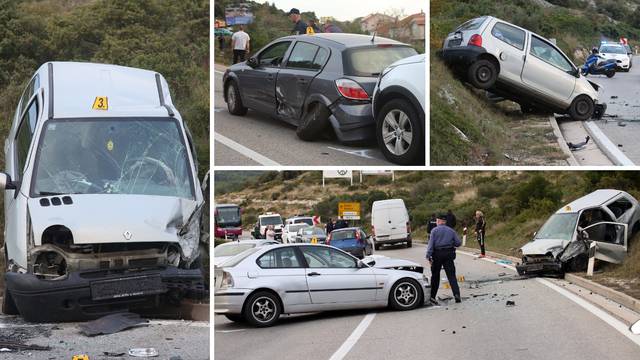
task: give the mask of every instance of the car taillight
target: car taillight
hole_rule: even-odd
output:
[[[481,35],[477,34],[473,34],[475,35],[472,35],[468,43],[469,46],[475,46],[482,47],[482,39]]]
[[[335,81],[337,87],[339,91],[342,96],[348,99],[357,100],[368,100],[369,96],[367,92],[356,82],[352,80],[348,79],[339,79]]]
[[[230,288],[234,286],[233,278],[232,278],[231,274],[225,271],[223,273],[221,284],[221,288]]]
[[[329,234],[328,235],[326,239],[325,242],[326,245],[330,245],[331,237],[332,239],[332,234],[331,233]]]

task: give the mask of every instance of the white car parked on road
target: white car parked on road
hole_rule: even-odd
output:
[[[232,321],[246,321],[252,325],[261,327],[274,325],[281,314],[287,314],[358,308],[389,307],[398,310],[411,310],[423,304],[428,281],[424,275],[415,271],[384,269],[373,267],[345,252],[330,246],[303,244],[284,244],[250,249],[224,263],[222,267],[217,267],[214,272],[215,294],[215,313],[224,315]]]
[[[426,69],[425,54],[405,58],[394,63],[381,72],[374,92],[372,109],[376,122],[376,136],[380,147],[384,155],[389,161],[403,165],[424,165],[425,147],[425,75]]]
[[[620,44],[616,43],[602,43],[599,49],[599,52],[603,59],[606,60],[612,59],[616,61],[616,69],[627,72],[631,69],[631,58],[626,47]]]

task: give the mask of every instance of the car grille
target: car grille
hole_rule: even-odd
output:
[[[554,261],[554,259],[552,255],[527,255],[529,256],[525,256],[524,262],[531,264],[537,263],[550,262]]]

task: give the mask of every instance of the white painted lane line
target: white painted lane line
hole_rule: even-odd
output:
[[[335,353],[331,356],[329,360],[339,360],[343,359],[357,342],[364,333],[375,317],[377,313],[368,313],[347,339]]]
[[[384,159],[372,155],[373,151],[369,149],[359,150],[352,150],[340,148],[329,146],[327,146],[327,148],[333,150],[360,157],[375,160],[384,160]]]
[[[282,165],[252,150],[214,131],[214,140],[221,143],[246,157],[251,159],[257,162],[262,165],[267,166],[282,166]]]
[[[635,343],[636,345],[640,346],[640,336],[631,333],[627,324],[626,324],[584,299],[559,286],[554,284],[548,280],[543,278],[534,278],[540,283],[554,290],[588,311],[608,324]],[[496,264],[507,268],[516,271],[518,270],[514,267],[503,264]],[[458,251],[458,252],[468,256],[474,257],[477,255],[462,251]],[[481,258],[481,259],[495,264],[496,260],[485,258]]]
[[[594,315],[601,319],[637,345],[640,346],[640,336],[634,335],[629,331],[629,327],[625,324],[611,315],[580,297],[563,288],[551,283],[549,280],[541,278],[536,278],[536,280],[559,293],[577,304]]]
[[[229,333],[245,331],[247,329],[234,329],[232,330],[218,330],[215,332],[220,333]]]

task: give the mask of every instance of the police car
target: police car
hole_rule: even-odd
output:
[[[598,50],[600,54],[604,60],[613,59],[616,61],[616,69],[619,71],[623,71],[628,72],[631,67],[631,59],[626,48],[622,45],[618,43],[606,42],[602,42]]]
[[[198,179],[194,146],[188,130],[172,100],[166,80],[157,72],[113,65],[66,62],[48,62],[41,66],[30,80],[19,101],[5,145],[5,172],[0,174],[0,187],[5,191],[4,248],[6,280],[2,306],[4,314],[20,314],[25,320],[42,322],[75,321],[97,318],[109,313],[154,306],[171,297],[173,303],[187,292],[202,289],[202,275],[199,269],[200,214],[205,203]]]

